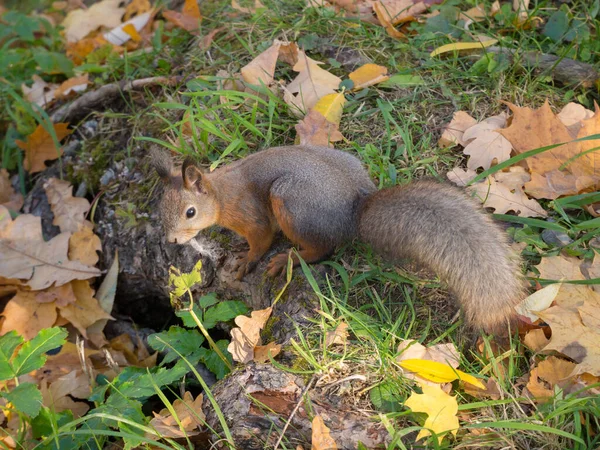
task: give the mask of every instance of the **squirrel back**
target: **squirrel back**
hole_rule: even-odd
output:
[[[428,180],[422,180],[406,185],[384,189],[370,196],[363,204],[359,214],[359,237],[392,263],[406,257],[433,269],[450,288],[457,297],[468,323],[488,331],[497,332],[509,321],[515,317],[514,306],[524,298],[525,287],[520,276],[519,260],[508,244],[506,234],[476,203],[457,187]]]

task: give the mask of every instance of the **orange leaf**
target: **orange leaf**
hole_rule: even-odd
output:
[[[196,32],[199,27],[199,23],[202,18],[198,5],[197,0],[186,0],[181,13],[176,11],[166,10],[162,13],[165,19],[173,24],[190,32]]]
[[[198,19],[202,18],[199,8],[197,0],[185,0],[184,7],[183,5],[182,12],[184,15]]]
[[[54,92],[55,98],[60,99],[67,96],[73,92],[79,93],[85,91],[89,82],[89,76],[87,73],[81,76],[71,78],[62,83]]]
[[[136,29],[134,25],[130,23],[131,24],[124,25],[122,29],[122,30],[130,36],[132,40],[136,42],[141,42],[142,38]]]
[[[16,142],[19,147],[25,151],[24,169],[32,173],[40,172],[46,169],[45,161],[50,160],[54,160],[60,157],[63,151],[61,147],[57,148],[51,136],[42,125],[38,125],[37,129],[28,137],[26,142],[18,140]],[[56,136],[59,142],[72,132],[68,129],[68,123],[59,123],[53,125]]]

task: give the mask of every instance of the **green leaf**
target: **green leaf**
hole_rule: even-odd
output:
[[[148,336],[148,344],[155,350],[161,352],[166,351],[167,353],[162,363],[167,364],[175,360],[179,357],[178,352],[192,364],[194,364],[200,360],[201,356],[199,351],[205,339],[198,330],[194,329],[190,330],[175,326],[171,326],[169,330]],[[177,350],[176,353],[173,349]]]
[[[552,15],[546,24],[543,31],[543,35],[548,37],[555,42],[560,42],[564,37],[568,29],[569,25],[569,19],[566,13],[562,10],[558,10]]]
[[[226,322],[240,315],[248,313],[248,308],[242,301],[223,301],[212,307],[207,310],[204,315],[203,325],[207,329],[213,328],[218,322]]]
[[[14,377],[15,375],[13,367],[10,361],[17,346],[18,346],[25,341],[14,330],[0,337],[0,380],[6,380]]]
[[[31,421],[33,436],[36,439],[52,435],[54,429],[56,429],[73,421],[73,413],[69,410],[63,411],[59,413],[53,411],[46,407],[43,407],[38,415]]]
[[[404,74],[394,74],[387,80],[379,84],[379,87],[400,87],[413,86],[424,85],[425,83],[424,79],[420,75]]]
[[[31,383],[23,383],[11,390],[11,392],[1,395],[14,405],[17,410],[25,414],[31,418],[35,418],[39,413],[42,406],[42,395],[37,386]]]
[[[206,366],[219,380],[229,373],[229,369],[216,352],[209,349],[203,348],[201,349],[202,357],[202,361]],[[227,349],[230,341],[224,340],[220,340],[215,343],[228,360],[231,365],[233,365],[233,361],[231,355]]]
[[[116,395],[131,399],[137,399],[148,398],[156,393],[156,388],[160,389],[181,379],[190,369],[184,361],[180,360],[171,368],[161,368],[145,369],[129,367],[125,368],[113,382],[114,386],[119,392],[110,396]]]
[[[171,268],[169,276],[169,285],[172,289],[172,295],[179,298],[183,296],[186,292],[197,284],[201,282],[201,274],[202,262],[200,259],[190,273],[185,273],[177,274],[173,268]]]
[[[42,329],[35,338],[23,344],[13,361],[14,376],[20,376],[42,367],[46,361],[46,357],[45,353],[62,346],[65,342],[67,334],[66,330],[58,327],[52,327],[54,328]]]
[[[43,73],[51,74],[62,73],[69,77],[73,76],[73,62],[70,60],[63,54],[55,52],[50,52],[44,49],[37,49],[34,53],[34,59]]]
[[[205,309],[211,306],[212,306],[218,302],[218,299],[215,292],[207,294],[201,297],[198,301],[199,306],[203,309]]]
[[[197,325],[193,318],[188,310],[178,310],[175,315],[181,319],[185,327],[190,328],[196,328]],[[197,317],[202,317],[203,311],[197,303],[194,303],[193,310]]]
[[[386,412],[397,412],[403,410],[403,398],[398,388],[394,383],[385,382],[376,386],[370,390],[370,399],[377,409]]]

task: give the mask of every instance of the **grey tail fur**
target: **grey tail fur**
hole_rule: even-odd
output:
[[[434,270],[457,297],[467,321],[472,326],[491,332],[498,332],[517,317],[513,307],[525,297],[525,286],[521,277],[519,258],[511,251],[506,235],[474,201],[466,197],[463,191],[452,186],[426,180],[382,190],[368,197],[364,202],[359,213],[359,238],[369,244],[379,253],[393,262],[405,258],[409,258]]]

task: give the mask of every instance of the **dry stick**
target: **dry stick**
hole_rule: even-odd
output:
[[[50,119],[55,123],[67,121],[79,113],[83,110],[90,109],[98,104],[108,101],[124,92],[137,90],[152,86],[161,85],[172,86],[180,83],[186,78],[183,76],[178,76],[168,77],[160,76],[128,81],[122,81],[105,85],[95,90],[86,93],[71,103],[64,105],[50,115]]]
[[[302,392],[298,401],[296,405],[290,415],[283,428],[278,440],[274,446],[273,450],[277,450],[278,447],[283,439],[284,435],[292,420],[299,408],[303,400],[304,396],[308,391],[316,378],[314,374],[313,376],[307,385]]]

